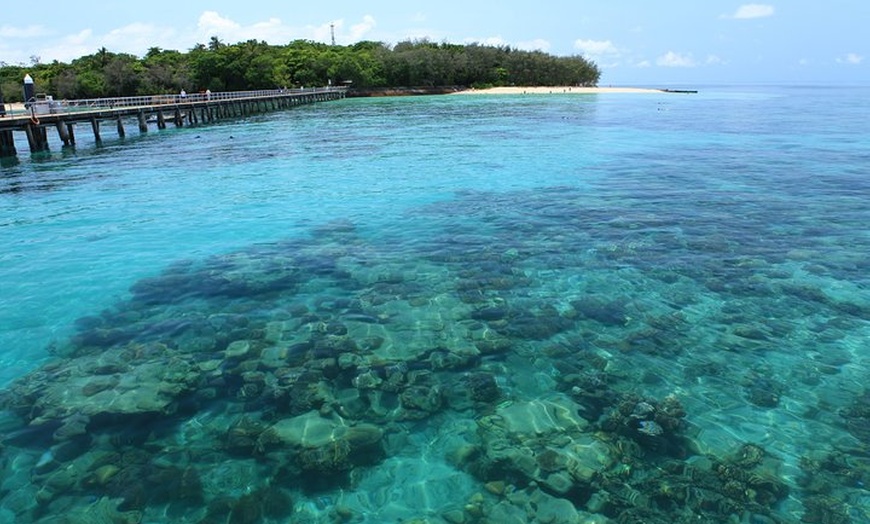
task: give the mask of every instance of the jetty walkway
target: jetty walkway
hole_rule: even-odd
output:
[[[75,145],[75,124],[89,124],[97,143],[101,142],[101,123],[112,122],[120,138],[126,136],[125,121],[134,123],[142,134],[147,132],[151,123],[164,130],[168,122],[176,126],[193,125],[288,108],[298,105],[335,100],[345,97],[347,89],[343,87],[312,88],[162,95],[74,100],[40,99],[30,103],[27,108],[8,111],[4,116],[0,116],[0,158],[17,156],[14,132],[25,133],[31,154],[48,150],[48,132],[53,127],[64,146]]]

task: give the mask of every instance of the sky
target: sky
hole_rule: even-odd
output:
[[[216,36],[226,44],[253,39],[281,45],[297,38],[329,43],[334,32],[335,42],[343,46],[367,39],[393,44],[410,39],[426,39],[436,42],[493,44],[560,55],[581,55],[596,62],[602,72],[599,85],[641,86],[682,86],[728,84],[870,85],[870,36],[865,26],[870,22],[870,0],[778,0],[762,3],[721,0],[498,0],[441,0],[429,2],[337,0],[314,2],[260,0],[252,4],[237,0],[132,2],[128,0],[43,1],[16,9],[5,9],[0,15],[0,63],[19,64],[66,62],[102,49],[143,56],[150,47],[185,51]]]

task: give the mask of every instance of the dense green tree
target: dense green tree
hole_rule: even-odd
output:
[[[393,46],[380,42],[364,41],[348,46],[337,46],[305,40],[297,40],[278,46],[255,40],[228,44],[213,36],[207,44],[198,44],[186,53],[152,46],[141,59],[132,55],[112,52],[104,47],[89,55],[78,58],[68,64],[56,62],[45,64],[35,61],[31,66],[0,64],[0,86],[7,101],[19,101],[22,97],[22,79],[27,72],[34,78],[37,92],[46,92],[60,98],[79,98],[157,94],[210,89],[214,92],[303,86],[348,85],[361,88],[437,86],[562,85],[596,85],[601,73],[594,63],[579,56],[558,57],[538,51],[521,51],[508,46],[464,45],[417,40],[402,41]]]
[[[192,84],[190,69],[190,61],[186,55],[174,50],[163,50],[159,48],[151,47],[142,62],[145,69],[139,89],[139,95],[155,94],[176,93]]]
[[[144,68],[135,56],[129,55],[115,55],[106,64],[103,68],[103,73],[106,84],[106,89],[105,94],[109,96],[122,96],[138,93],[138,87],[141,82]]]

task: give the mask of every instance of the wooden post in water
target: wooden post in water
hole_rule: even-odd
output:
[[[17,155],[17,152],[14,143],[13,131],[9,130],[0,131],[0,158],[13,157]]]
[[[91,122],[92,128],[96,144],[97,143],[101,143],[100,126],[100,121],[96,117],[92,117]]]
[[[174,120],[177,127],[183,127],[187,123],[192,125],[211,123],[227,118],[246,118],[266,112],[292,108],[301,105],[344,98],[344,91],[329,91],[318,92],[307,91],[289,93],[282,91],[259,93],[255,96],[250,96],[246,93],[240,93],[238,98],[233,94],[210,98],[181,100],[175,97],[154,96],[150,105],[129,105],[125,103],[116,105],[90,104],[83,111],[46,116],[41,123],[35,113],[18,118],[0,120],[0,157],[16,156],[15,133],[24,130],[31,151],[37,152],[49,149],[49,127],[54,127],[64,147],[75,144],[74,124],[90,122],[96,143],[101,144],[101,119],[108,123],[114,118],[119,138],[125,138],[124,118],[136,117],[140,133],[147,132],[149,115],[156,115],[157,127],[164,130],[168,120]],[[74,107],[82,107],[80,100],[70,104]]]
[[[27,136],[31,152],[32,153],[48,150],[48,142],[46,129],[34,123],[28,122],[25,127],[25,131]]]
[[[28,140],[29,147],[32,153],[38,151],[38,143],[35,135],[34,128],[33,124],[28,123],[25,128],[25,132]]]
[[[65,124],[62,120],[58,120],[56,124],[58,135],[64,146],[70,146],[70,139],[68,129]]]

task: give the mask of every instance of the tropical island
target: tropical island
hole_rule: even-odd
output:
[[[526,51],[504,46],[473,44],[434,43],[427,40],[404,41],[394,45],[365,40],[349,46],[332,45],[299,39],[282,46],[253,40],[228,45],[213,36],[208,44],[198,44],[186,52],[151,47],[142,58],[131,54],[111,52],[105,48],[67,63],[56,61],[45,64],[34,56],[29,64],[10,65],[0,62],[0,92],[8,103],[23,101],[22,80],[27,73],[32,76],[38,92],[50,93],[57,99],[76,99],[146,95],[189,91],[234,91],[332,85],[350,87],[352,93],[362,96],[380,93],[396,94],[404,90],[415,93],[446,92],[467,88],[562,86],[592,87],[597,85],[601,72],[595,63],[581,56],[556,56],[540,51]]]

